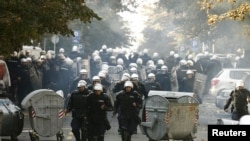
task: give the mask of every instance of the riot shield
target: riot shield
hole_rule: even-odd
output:
[[[171,85],[172,91],[178,91],[179,88],[177,76],[176,67],[173,67],[171,71]]]
[[[196,72],[194,86],[194,93],[197,94],[199,101],[202,102],[203,94],[204,94],[205,86],[207,80],[207,76],[204,74]]]
[[[122,72],[121,70],[120,72],[116,66],[109,66],[108,73],[108,74],[110,78],[111,84],[110,89],[109,87],[111,102],[112,100],[115,101],[116,95],[112,93],[112,91],[117,82],[119,82],[121,80]]]
[[[143,81],[147,79],[147,75],[145,67],[140,68],[138,69],[139,73],[138,72],[139,78],[141,78],[142,82]]]

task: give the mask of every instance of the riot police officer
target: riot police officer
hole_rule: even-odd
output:
[[[134,132],[135,131],[136,131],[137,126],[140,122],[140,119],[137,113],[138,109],[141,108],[142,104],[142,101],[140,96],[137,92],[133,90],[133,83],[130,81],[126,81],[124,85],[124,90],[119,93],[116,98],[117,101],[115,106],[115,110],[119,109],[120,110],[121,122],[121,133],[122,141],[131,141],[131,137]]]
[[[227,101],[224,107],[224,111],[228,112],[228,108],[232,103],[231,110],[232,115],[231,115],[233,120],[238,120],[243,116],[249,114],[248,110],[248,106],[247,106],[250,101],[250,94],[249,90],[248,90],[244,87],[244,83],[241,79],[240,81],[236,82],[236,86],[235,90],[233,90],[230,94],[230,96]]]
[[[72,111],[72,119],[71,123],[72,131],[75,137],[76,141],[86,141],[87,137],[86,131],[87,127],[87,111],[86,102],[88,94],[89,94],[87,89],[86,88],[86,81],[84,80],[80,80],[77,85],[78,90],[77,90],[73,92],[72,93],[69,100],[65,114]]]
[[[162,90],[166,91],[170,91],[172,90],[171,85],[171,75],[168,71],[168,67],[166,65],[162,65],[164,66],[161,66],[160,73],[159,71],[156,75],[156,81],[159,82],[160,86],[161,86]]]
[[[104,136],[105,132],[111,128],[110,124],[107,118],[107,111],[112,111],[113,109],[113,107],[110,101],[110,98],[104,93],[103,92],[103,87],[100,83],[96,83],[94,86],[92,94],[91,92],[87,98],[88,118],[89,127],[88,125],[89,141],[104,141]]]
[[[75,78],[71,84],[70,87],[70,92],[74,91],[76,87],[78,82],[81,80],[85,80],[87,84],[87,85],[92,83],[91,82],[91,81],[89,77],[88,76],[88,71],[85,69],[81,69],[79,73],[80,73],[79,76],[80,77]]]
[[[160,85],[156,80],[155,74],[151,73],[149,73],[148,76],[148,78],[145,83],[146,92],[145,99],[148,97],[148,94],[150,90],[162,90],[161,86]]]
[[[186,72],[186,76],[182,79],[180,83],[181,85],[180,84],[181,90],[180,92],[193,92],[195,79],[193,78],[195,78],[194,73],[192,70],[187,70]]]

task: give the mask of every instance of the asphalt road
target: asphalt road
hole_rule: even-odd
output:
[[[199,105],[199,115],[198,130],[196,134],[196,139],[193,140],[196,141],[207,141],[207,125],[210,124],[215,124],[217,123],[217,119],[222,118],[229,118],[230,120],[230,114],[225,112],[221,109],[217,108],[214,103],[215,98],[210,95],[205,95],[203,99],[203,103]],[[108,141],[121,141],[121,138],[117,131],[118,128],[117,119],[111,117],[111,113],[110,112],[108,116],[111,123],[112,128],[108,131],[106,132],[105,136],[105,140]],[[30,125],[30,120],[26,111],[24,111],[25,116],[24,127],[22,132],[18,137],[19,141],[30,141],[29,132],[33,130],[32,129]],[[64,120],[63,130],[64,136],[64,140],[67,141],[73,141],[75,140],[73,135],[71,131],[70,124],[71,120],[71,116],[69,113]],[[149,139],[146,136],[142,134],[140,129],[138,126],[138,133],[132,136],[132,140],[135,141],[145,141]],[[39,136],[40,141],[56,141],[56,136],[48,137],[43,137]],[[1,137],[3,141],[10,141],[10,137]]]

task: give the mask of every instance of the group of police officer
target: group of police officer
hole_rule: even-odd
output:
[[[111,128],[107,117],[107,111],[113,111],[113,115],[117,115],[119,126],[118,130],[121,135],[123,141],[127,141],[131,140],[131,136],[137,132],[137,127],[141,121],[140,120],[139,113],[143,103],[147,98],[150,90],[174,91],[187,92],[193,92],[195,77],[196,72],[202,73],[212,77],[220,71],[223,65],[218,59],[207,52],[197,55],[198,59],[194,60],[193,55],[182,57],[177,53],[171,50],[168,56],[161,56],[155,51],[151,56],[146,48],[140,53],[133,51],[128,55],[124,49],[115,54],[111,48],[107,48],[104,44],[100,50],[95,50],[90,58],[90,66],[89,70],[84,68],[77,72],[77,63],[83,58],[88,58],[80,53],[75,45],[69,54],[65,53],[63,48],[60,49],[58,54],[42,51],[39,57],[35,58],[27,51],[20,53],[14,52],[11,58],[6,59],[9,69],[12,83],[11,92],[19,105],[25,96],[34,90],[43,88],[57,90],[63,90],[65,99],[65,113],[72,112],[72,120],[71,124],[73,134],[77,140],[103,141],[105,132]],[[115,77],[110,74],[110,68],[115,68],[117,74]],[[112,93],[114,98],[107,94]]]

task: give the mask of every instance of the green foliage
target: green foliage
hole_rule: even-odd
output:
[[[51,34],[72,35],[72,30],[68,28],[68,24],[71,20],[78,19],[86,23],[90,23],[94,18],[100,20],[102,19],[91,9],[86,6],[83,1],[77,0],[27,0],[10,0],[6,1],[4,0],[0,2],[0,54],[7,55],[15,50],[19,50],[25,44],[30,44],[30,39],[37,40],[41,40],[45,34]]]

